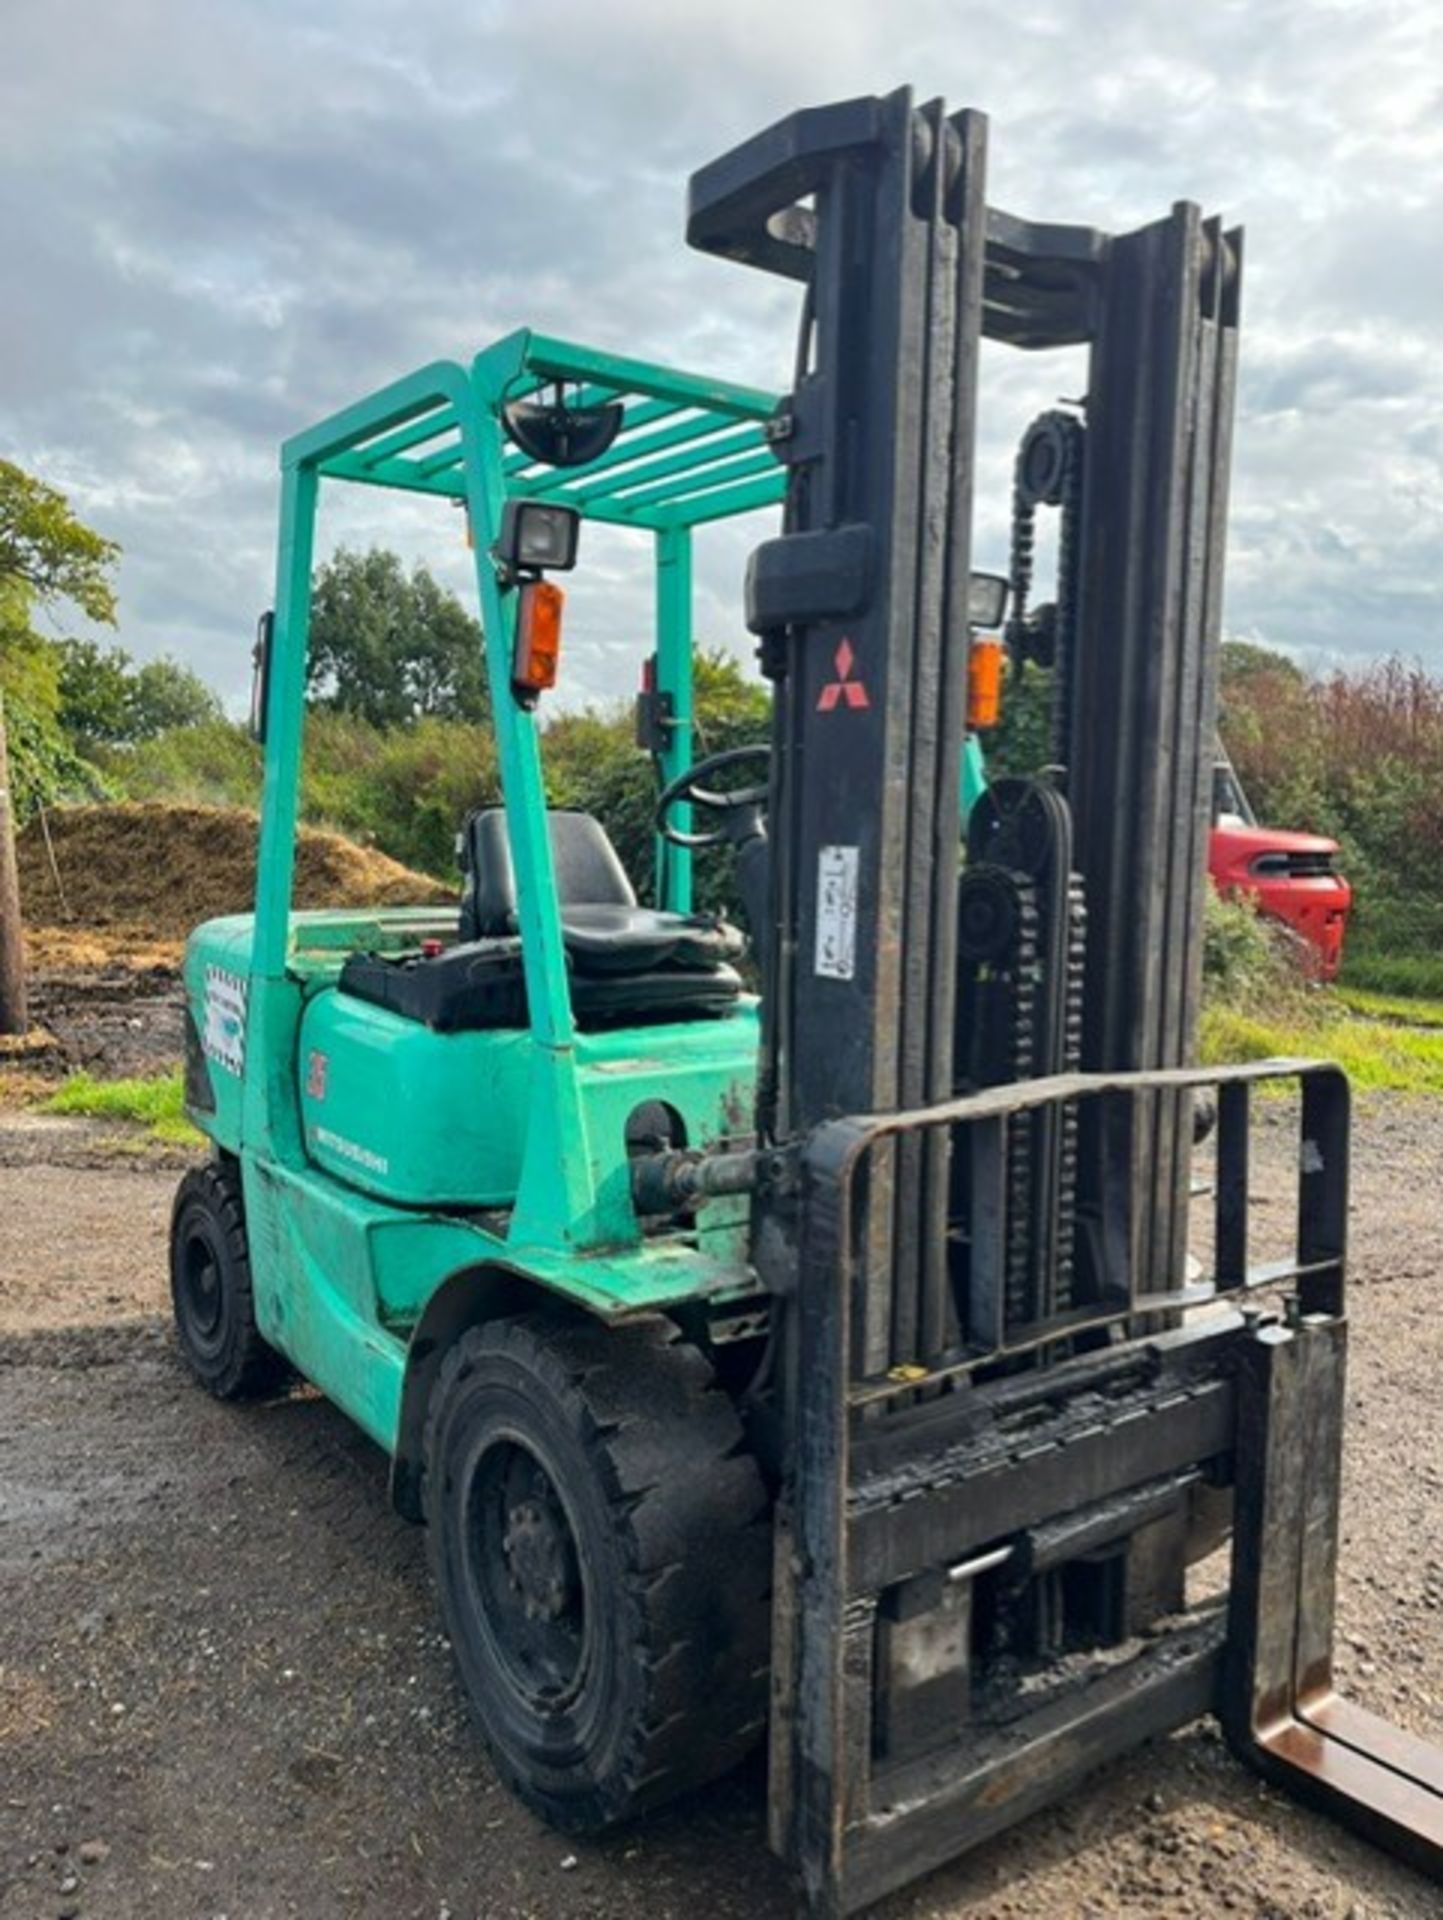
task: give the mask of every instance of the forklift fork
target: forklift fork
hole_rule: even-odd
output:
[[[1292,1325],[1260,1327],[1240,1352],[1234,1552],[1228,1643],[1220,1711],[1230,1742],[1239,1756],[1277,1786],[1321,1809],[1437,1880],[1443,1878],[1443,1752],[1340,1696],[1333,1681],[1333,1654],[1347,1329],[1342,1316],[1302,1315]]]

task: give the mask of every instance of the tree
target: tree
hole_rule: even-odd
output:
[[[695,757],[728,747],[766,741],[769,737],[772,692],[766,682],[748,675],[736,655],[721,647],[701,645],[693,654],[693,686],[697,736]]]
[[[129,655],[117,647],[104,647],[91,640],[67,640],[57,650],[59,661],[59,719],[67,734],[86,745],[123,742],[128,732],[129,682]]]
[[[481,628],[458,600],[419,565],[407,576],[397,555],[375,547],[364,554],[342,549],[317,572],[312,599],[308,683],[313,704],[353,714],[379,727],[397,726],[423,716],[479,721],[488,712]]]
[[[224,718],[224,709],[217,695],[190,668],[166,655],[142,665],[134,672],[130,696],[130,741],[148,740],[174,728],[198,725]]]
[[[102,646],[91,640],[69,640],[59,643],[59,720],[66,733],[81,747],[97,745],[131,746],[175,727],[195,725],[224,717],[220,701],[192,670],[166,656],[136,668],[129,654],[121,648]]]
[[[1254,641],[1223,640],[1220,649],[1220,679],[1224,686],[1242,686],[1263,678],[1273,677],[1301,687],[1306,677],[1290,656]]]
[[[64,600],[76,605],[92,622],[115,625],[116,603],[110,572],[119,557],[119,545],[88,528],[74,516],[64,494],[29,475],[13,463],[0,458],[0,583],[18,582],[42,608]]]
[[[114,625],[116,606],[111,574],[120,548],[76,519],[65,496],[9,461],[0,459],[0,662],[9,674],[24,655],[33,658],[35,638],[30,626],[31,609],[69,602],[95,622]],[[0,1034],[24,1034],[28,1024],[23,968],[22,929],[3,694],[0,690]]]

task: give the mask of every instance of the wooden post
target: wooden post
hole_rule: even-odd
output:
[[[29,1030],[25,986],[21,913],[15,841],[15,816],[11,797],[3,694],[0,694],[0,1035],[23,1035]]]

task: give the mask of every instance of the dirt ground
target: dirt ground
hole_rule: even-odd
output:
[[[183,992],[178,964],[159,960],[143,965],[115,963],[92,966],[56,966],[37,971],[30,990],[30,1014],[33,1025],[47,1034],[54,1045],[31,1064],[52,1078],[69,1071],[85,1070],[104,1078],[147,1076],[169,1071],[179,1064],[183,1051]]]
[[[430,1601],[422,1536],[388,1511],[383,1457],[322,1399],[305,1391],[258,1409],[221,1408],[189,1383],[172,1351],[164,1310],[164,1231],[175,1171],[138,1152],[118,1162],[98,1128],[0,1115],[0,1915],[5,1920],[142,1920],[673,1920],[783,1920],[795,1903],[763,1840],[765,1780],[760,1765],[602,1844],[580,1846],[541,1829],[496,1783],[471,1733]],[[1443,1256],[1443,1107],[1375,1099],[1360,1112],[1355,1135],[1354,1332],[1341,1663],[1344,1680],[1366,1703],[1420,1731],[1443,1732],[1443,1321],[1435,1306]],[[1212,1726],[1198,1724],[1100,1774],[1088,1791],[885,1904],[882,1920],[941,1920],[946,1916],[1305,1916],[1416,1920],[1443,1912],[1440,1892],[1262,1786],[1231,1761]]]

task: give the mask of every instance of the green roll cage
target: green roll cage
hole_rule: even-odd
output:
[[[521,330],[477,355],[469,372],[454,362],[435,362],[293,437],[282,447],[282,524],[267,719],[268,744],[256,937],[256,969],[264,975],[284,966],[297,811],[307,629],[317,493],[322,478],[447,497],[465,504],[470,518],[503,793],[520,888],[525,970],[536,1039],[561,1046],[571,1038],[571,1018],[549,845],[536,717],[517,703],[509,686],[516,601],[490,560],[505,499],[518,497],[573,506],[586,519],[651,531],[655,537],[657,682],[672,704],[662,772],[670,780],[690,764],[692,740],[692,529],[702,524],[781,502],[786,477],[768,449],[765,424],[776,404],[771,394],[608,354]],[[580,404],[620,401],[623,424],[611,448],[588,465],[566,469],[542,467],[506,444],[500,416],[504,404],[557,381],[581,383]],[[658,856],[657,903],[680,912],[691,908],[691,851],[666,845]]]
[[[692,532],[696,526],[780,503],[787,482],[768,445],[766,423],[776,407],[773,394],[606,353],[519,329],[478,354],[469,366],[439,360],[288,439],[281,448],[282,496],[275,610],[267,661],[265,765],[250,992],[259,1057],[284,1058],[284,1011],[304,723],[308,634],[317,504],[323,478],[445,497],[463,503],[468,512],[504,803],[518,889],[523,956],[531,1029],[547,1086],[536,1085],[559,1147],[578,1137],[573,1052],[575,1034],[550,843],[537,718],[512,695],[511,670],[517,595],[493,563],[492,551],[508,496],[565,504],[590,520],[651,531],[654,537],[657,688],[671,703],[661,774],[669,781],[690,766],[692,754]],[[620,401],[623,425],[607,452],[587,465],[563,469],[539,465],[509,444],[501,417],[505,404],[560,381],[580,384],[580,404]],[[279,1075],[247,1075],[246,1136],[288,1157],[301,1149],[294,1097]],[[658,842],[657,904],[681,912],[692,906],[690,850]]]

